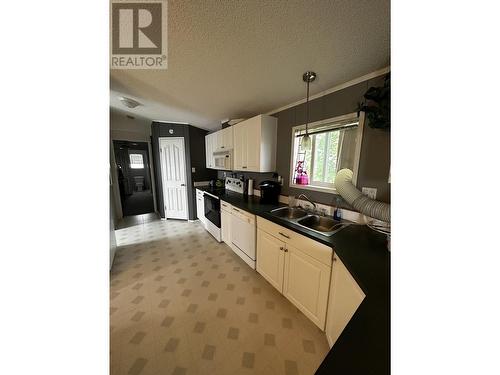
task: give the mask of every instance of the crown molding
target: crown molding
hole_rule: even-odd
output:
[[[340,84],[328,89],[311,96],[309,100],[313,100],[329,94],[366,81],[380,76],[386,74],[390,71],[390,66],[383,68],[378,70],[359,77],[344,83]],[[302,99],[300,100],[281,107],[272,110],[265,113],[267,115],[271,115],[306,102],[306,99]]]

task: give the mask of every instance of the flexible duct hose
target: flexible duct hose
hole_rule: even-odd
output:
[[[366,215],[386,222],[390,222],[390,205],[386,203],[374,200],[363,195],[352,183],[353,172],[348,169],[342,169],[337,173],[334,184],[337,191],[344,199],[358,211]]]

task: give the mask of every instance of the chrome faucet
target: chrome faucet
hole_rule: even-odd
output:
[[[305,194],[299,194],[296,198],[296,199],[300,199],[303,198],[313,205],[315,212],[317,207],[315,203],[310,200]]]

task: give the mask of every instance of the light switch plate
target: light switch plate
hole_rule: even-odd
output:
[[[196,172],[196,168],[194,167],[192,167],[192,173],[195,173]]]
[[[370,198],[375,200],[376,198],[377,193],[377,189],[375,188],[362,187],[362,193]]]

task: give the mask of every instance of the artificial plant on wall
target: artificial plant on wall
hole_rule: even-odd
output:
[[[387,74],[385,78],[384,85],[381,87],[370,87],[364,95],[365,101],[359,108],[358,113],[361,111],[365,112],[366,117],[368,120],[369,127],[390,131],[390,74]]]

